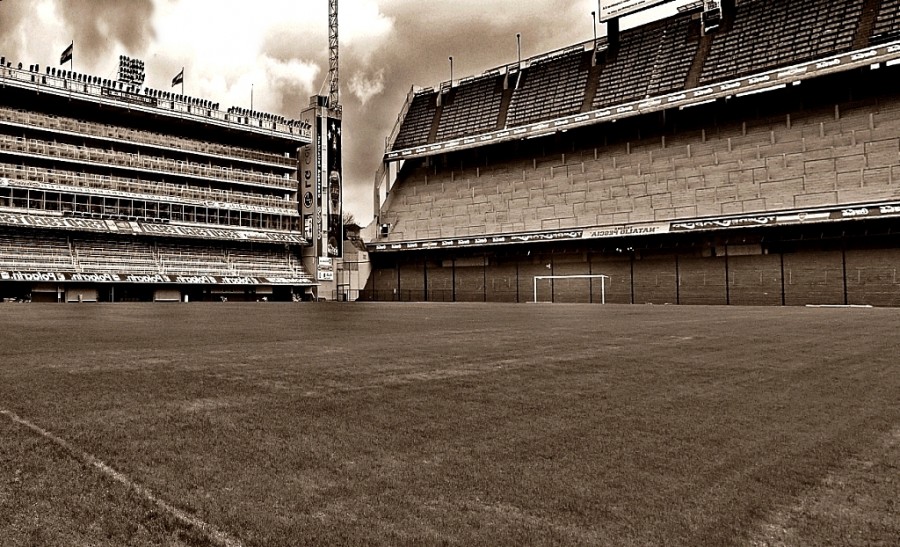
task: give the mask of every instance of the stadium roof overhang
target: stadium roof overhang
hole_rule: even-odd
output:
[[[542,121],[526,125],[478,134],[446,141],[386,152],[384,156],[385,163],[430,156],[505,142],[544,136],[575,128],[611,122],[622,119],[675,108],[682,108],[700,105],[722,98],[760,93],[798,84],[805,80],[883,63],[889,66],[900,64],[900,40],[892,42],[763,72],[756,73],[735,79],[660,96],[625,103],[587,112]]]

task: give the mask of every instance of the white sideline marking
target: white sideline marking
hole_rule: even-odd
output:
[[[855,309],[859,308],[863,309],[874,308],[870,305],[847,305],[825,304],[807,304],[806,307],[815,308],[838,308]]]
[[[183,524],[201,531],[214,544],[226,547],[243,547],[241,542],[206,522],[171,505],[159,498],[148,489],[135,482],[92,455],[78,448],[61,438],[33,423],[20,417],[14,413],[7,410],[0,410],[0,414],[4,415],[12,421],[28,428],[62,448],[72,456],[84,463],[94,467],[102,473],[134,491],[165,512],[173,516]]]

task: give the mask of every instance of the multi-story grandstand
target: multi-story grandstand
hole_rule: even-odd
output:
[[[315,283],[302,261],[302,248],[309,242],[302,229],[298,204],[298,149],[311,143],[311,124],[235,107],[224,110],[211,101],[143,87],[142,63],[123,57],[120,61],[120,78],[114,80],[38,65],[25,66],[0,57],[0,297],[60,301],[271,299],[287,300],[300,297]]]
[[[801,305],[900,305],[900,78],[900,0],[729,0],[694,3],[659,21],[621,30],[617,19],[609,21],[607,36],[428,89],[413,88],[398,118],[375,183],[377,233],[369,245],[374,270],[365,297],[380,300],[530,301],[710,304]],[[609,278],[569,277],[535,282],[535,276],[605,276]]]

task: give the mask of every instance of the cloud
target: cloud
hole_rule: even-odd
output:
[[[112,55],[117,46],[123,47],[126,53],[133,54],[143,50],[154,38],[153,20],[154,4],[152,0],[131,0],[124,2],[117,0],[56,0],[55,5],[57,14],[77,45],[78,55],[91,61]]]
[[[385,87],[385,82],[384,69],[382,68],[375,73],[372,78],[367,77],[364,73],[357,71],[351,78],[349,82],[349,87],[352,93],[359,99],[361,106],[365,106],[368,101],[373,97],[381,93]]]

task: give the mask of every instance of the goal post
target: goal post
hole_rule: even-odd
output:
[[[567,279],[600,279],[601,283],[601,304],[605,304],[605,284],[609,276],[601,274],[576,274],[572,275],[546,275],[534,276],[533,281],[533,302],[538,303],[538,280],[544,280]]]

